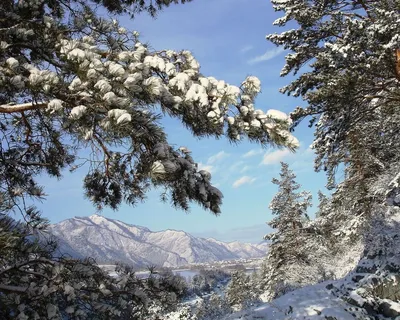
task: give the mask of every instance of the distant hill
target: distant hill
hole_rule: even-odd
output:
[[[175,267],[193,263],[202,263],[243,258],[257,258],[265,256],[269,246],[265,243],[259,244],[251,244],[236,242],[227,243],[211,239],[199,238],[182,231],[169,230],[153,232],[144,227],[127,224],[117,220],[111,219],[98,215],[93,215],[88,217],[75,217],[50,226],[50,230],[60,241],[60,251],[79,258],[89,256],[96,259],[97,263],[114,263],[118,261],[139,266],[157,265],[167,267]]]

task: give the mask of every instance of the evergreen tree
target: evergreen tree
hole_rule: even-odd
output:
[[[249,305],[252,299],[252,295],[251,294],[252,290],[250,281],[250,277],[243,272],[245,271],[240,270],[232,273],[231,280],[226,290],[226,300],[230,306],[236,309],[240,309],[244,308]]]
[[[399,160],[399,142],[397,138],[399,130],[399,112],[400,46],[398,31],[400,26],[398,2],[389,0],[354,1],[288,0],[272,0],[275,10],[283,12],[284,16],[276,20],[275,24],[281,26],[294,22],[297,27],[279,34],[271,34],[266,37],[274,43],[292,51],[286,57],[286,63],[281,74],[286,75],[293,73],[299,76],[288,85],[282,88],[281,92],[302,97],[306,102],[306,106],[297,108],[291,115],[296,125],[306,117],[310,117],[316,129],[313,147],[317,154],[315,165],[316,170],[325,170],[328,175],[328,187],[338,188],[335,175],[340,165],[344,165],[345,178],[337,190],[336,202],[346,199],[346,205],[353,215],[369,221],[376,195],[369,189],[377,177]],[[310,68],[303,71],[302,66]]]
[[[330,207],[331,202],[329,197],[324,194],[319,190],[318,193],[318,209],[315,215],[316,217],[316,218],[325,216],[326,215],[329,213],[331,208]]]
[[[273,299],[284,293],[292,287],[298,285],[296,277],[298,277],[298,271],[295,271],[295,266],[300,264],[309,264],[308,254],[304,249],[302,237],[305,231],[304,229],[306,220],[308,221],[307,210],[311,205],[311,194],[308,192],[297,192],[301,187],[295,180],[296,176],[289,168],[288,164],[281,162],[280,180],[275,178],[271,181],[279,188],[277,193],[272,200],[269,207],[275,216],[268,224],[276,231],[265,236],[265,240],[272,240],[263,270],[263,281],[262,288],[269,299]]]
[[[225,297],[221,297],[218,293],[213,292],[208,300],[206,314],[206,319],[217,319],[222,316],[225,315],[231,311],[231,309]]]

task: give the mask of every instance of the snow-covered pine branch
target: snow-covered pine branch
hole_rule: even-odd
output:
[[[66,166],[75,167],[74,155],[85,146],[94,149],[91,169],[85,180],[86,196],[99,206],[110,206],[115,209],[123,201],[133,204],[144,199],[146,192],[151,185],[161,185],[168,189],[173,205],[187,210],[189,201],[195,201],[215,214],[219,213],[222,195],[211,183],[209,174],[198,172],[196,164],[188,152],[177,151],[169,145],[166,134],[159,123],[160,112],[177,118],[196,136],[224,136],[235,142],[247,138],[264,146],[275,145],[296,149],[299,142],[289,132],[291,121],[285,114],[274,110],[266,112],[255,108],[254,101],[261,88],[260,80],[250,75],[238,86],[201,74],[199,64],[189,51],[151,50],[139,40],[138,33],[125,30],[117,21],[100,18],[85,2],[76,2],[72,8],[61,2],[49,3],[41,0],[17,2],[8,10],[5,6],[0,13],[8,20],[2,23],[2,32],[0,36],[0,84],[2,88],[0,114],[5,118],[1,131],[7,139],[6,150],[16,150],[5,158],[8,166],[21,171],[16,162],[28,168],[29,163],[43,163],[48,173],[59,176],[61,168]],[[17,187],[25,194],[35,196],[36,189],[22,180]],[[121,144],[127,147],[125,152],[120,151]],[[78,143],[66,145],[65,141],[75,141]],[[32,171],[28,175],[34,183]],[[131,0],[127,5],[137,3]],[[161,7],[165,2],[157,2]]]

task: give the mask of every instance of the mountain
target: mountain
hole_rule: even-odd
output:
[[[255,245],[237,242],[226,243],[213,239],[198,238],[182,231],[168,230],[157,232],[153,232],[144,227],[127,224],[117,220],[111,219],[98,215],[93,215],[88,217],[75,217],[50,226],[50,232],[59,239],[60,247],[60,252],[66,253],[74,257],[82,257],[89,256],[96,259],[97,263],[114,263],[118,261],[142,267],[150,265],[155,265],[167,267],[174,267],[194,263],[202,263],[243,258],[257,258],[265,256],[268,248],[266,244]]]
[[[232,242],[228,242],[228,243],[209,238],[207,240],[226,247],[228,250],[235,254],[240,258],[244,258],[259,257],[260,255],[260,250],[262,253],[261,257],[265,257],[268,250],[268,248],[269,244],[267,242],[263,242],[259,244],[241,243],[243,242],[236,241]]]

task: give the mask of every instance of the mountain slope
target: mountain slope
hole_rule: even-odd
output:
[[[207,239],[207,240],[221,245],[226,247],[229,251],[235,254],[241,258],[264,257],[267,255],[268,245],[267,243],[255,244],[246,243],[242,243],[237,241],[225,243],[214,239]]]
[[[193,263],[201,263],[242,258],[258,258],[266,255],[265,245],[255,245],[236,242],[226,243],[211,239],[198,238],[182,231],[169,230],[157,232],[153,232],[146,228],[127,224],[117,220],[110,219],[97,215],[93,215],[89,217],[77,217],[63,221],[50,227],[50,232],[60,239],[60,251],[76,257],[89,256],[95,258],[98,263],[114,263],[118,261],[139,266],[156,265],[168,267],[173,267]]]

